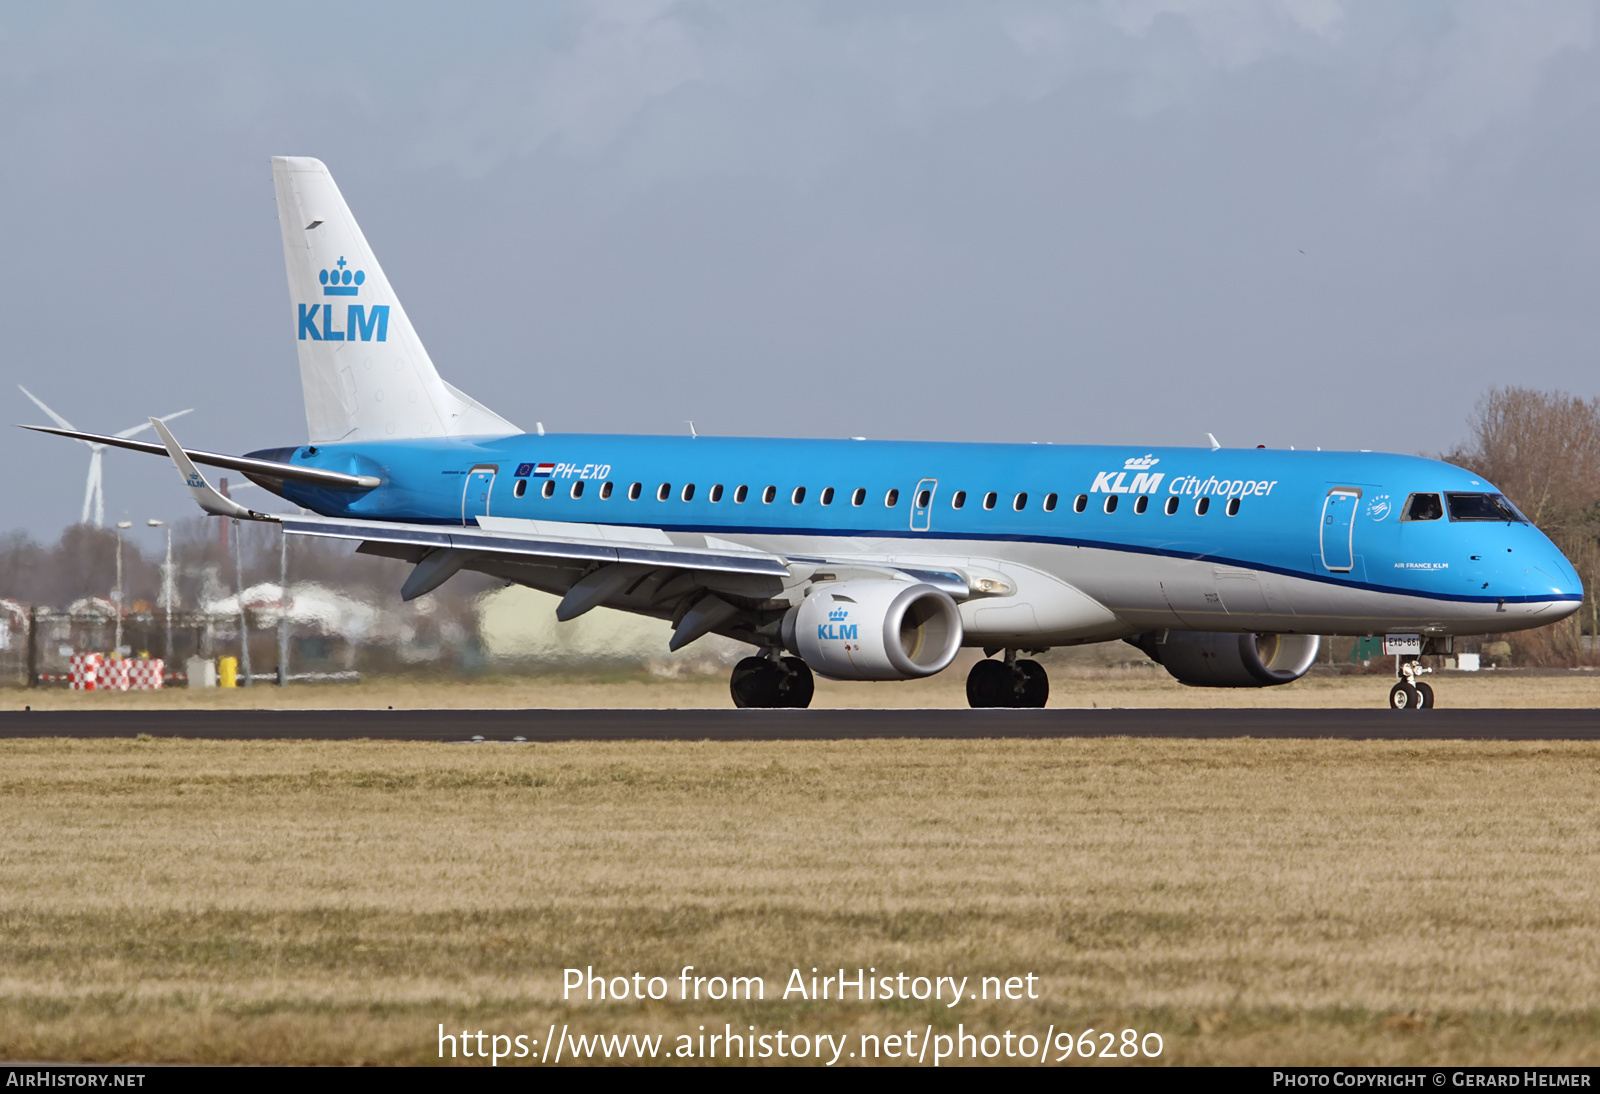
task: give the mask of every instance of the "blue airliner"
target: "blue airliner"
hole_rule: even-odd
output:
[[[413,563],[401,597],[424,596],[464,568],[559,595],[562,621],[602,605],[670,621],[672,650],[716,632],[757,649],[732,670],[731,695],[739,707],[807,707],[815,673],[846,680],[907,680],[943,671],[964,645],[985,650],[966,682],[973,707],[1042,707],[1050,690],[1044,669],[1025,654],[1060,646],[1127,640],[1190,686],[1265,687],[1297,680],[1316,660],[1321,635],[1382,635],[1401,668],[1389,700],[1399,710],[1432,706],[1432,689],[1418,678],[1422,656],[1449,652],[1453,637],[1543,626],[1577,611],[1584,594],[1570,562],[1493,485],[1454,465],[1403,455],[1332,452],[526,433],[441,379],[325,166],[314,158],[272,160],[309,434],[309,443],[236,456],[185,449],[154,419],[162,444],[45,428],[45,432],[171,456],[203,510],[223,516],[281,522],[285,533],[356,540],[361,552]],[[195,464],[235,470],[310,513],[275,517],[249,510],[213,491]]]

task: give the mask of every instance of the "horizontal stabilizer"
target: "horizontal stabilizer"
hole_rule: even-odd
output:
[[[182,449],[183,454],[194,462],[269,478],[291,480],[335,489],[350,490],[366,490],[380,486],[382,480],[374,476],[355,475],[254,458]],[[20,426],[28,429],[78,440],[159,455],[170,455],[168,449],[162,444],[133,440],[121,437],[95,434],[66,429],[38,426]]]

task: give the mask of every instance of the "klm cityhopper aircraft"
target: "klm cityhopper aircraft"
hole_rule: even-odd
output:
[[[966,683],[973,707],[1042,707],[1049,693],[1045,670],[1019,653],[1122,639],[1140,648],[1186,685],[1259,688],[1297,680],[1314,662],[1322,635],[1383,635],[1402,668],[1390,704],[1403,710],[1432,706],[1432,689],[1417,680],[1422,656],[1450,651],[1452,637],[1536,627],[1572,614],[1584,595],[1570,562],[1490,484],[1457,467],[1410,456],[1339,452],[678,437],[526,433],[441,379],[326,167],[314,158],[274,158],[273,170],[310,441],[236,456],[182,449],[164,423],[152,419],[162,445],[50,428],[56,434],[171,456],[203,510],[226,517],[280,521],[286,533],[357,540],[360,552],[413,563],[401,597],[419,598],[465,568],[561,596],[557,617],[568,621],[600,605],[669,620],[672,650],[715,632],[757,647],[732,673],[732,700],[741,707],[807,707],[816,673],[835,679],[886,681],[928,676],[947,668],[963,645],[985,650]],[[211,489],[196,463],[238,471],[311,515],[273,516],[248,510]]]

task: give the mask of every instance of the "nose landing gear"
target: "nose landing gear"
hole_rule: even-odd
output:
[[[1430,685],[1417,679],[1420,675],[1433,671],[1420,666],[1420,658],[1413,656],[1402,656],[1399,661],[1398,674],[1400,678],[1390,691],[1389,699],[1390,707],[1397,710],[1418,709],[1430,709],[1434,707],[1434,692]]]
[[[969,706],[976,708],[1043,708],[1049,697],[1049,682],[1046,670],[1036,661],[1029,659],[1018,660],[1016,649],[1007,649],[1004,661],[985,659],[976,663],[969,674],[966,687]]]

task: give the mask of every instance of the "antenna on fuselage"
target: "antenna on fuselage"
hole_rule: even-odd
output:
[[[1221,445],[1220,444],[1212,433],[1208,432],[1207,431],[1206,436],[1213,451],[1220,449]]]
[[[693,420],[684,420],[689,427],[692,438],[697,438],[697,433]]]
[[[536,434],[540,436],[545,435],[545,430],[542,422],[536,422]]]

